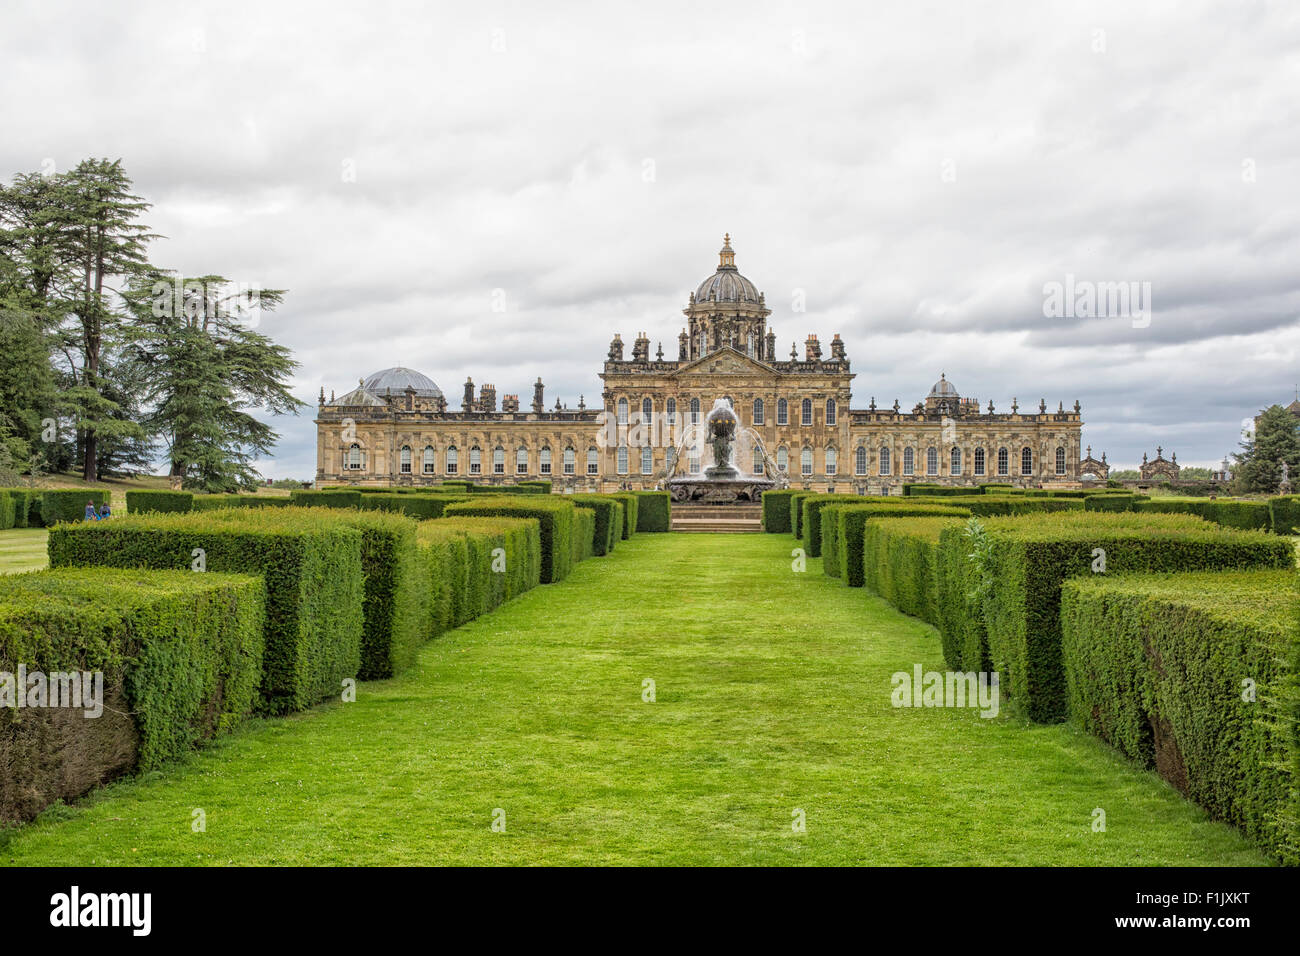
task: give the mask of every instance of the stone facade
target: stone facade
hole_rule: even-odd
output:
[[[716,271],[689,296],[675,359],[665,359],[661,344],[652,359],[646,333],[637,336],[627,357],[621,335],[614,335],[602,372],[602,408],[544,408],[542,380],[535,382],[531,410],[521,411],[517,395],[505,395],[498,410],[495,386],[465,383],[459,411],[451,411],[440,389],[422,374],[401,367],[373,374],[341,399],[319,397],[317,482],[377,485],[432,484],[451,477],[506,484],[525,478],[550,478],[558,489],[655,488],[671,475],[701,472],[710,464],[700,425],[717,397],[730,397],[741,423],[734,461],[744,474],[765,474],[789,485],[819,490],[897,493],[901,484],[920,481],[959,486],[1001,481],[1024,486],[1076,482],[1089,469],[1081,469],[1080,406],[1050,410],[1041,399],[1036,411],[1022,411],[1014,399],[1008,413],[963,396],[943,374],[923,400],[904,411],[896,399],[891,407],[851,408],[853,374],[845,343],[835,334],[825,355],[817,335],[808,335],[801,358],[795,345],[788,359],[778,359],[763,294],[737,271],[728,235]]]

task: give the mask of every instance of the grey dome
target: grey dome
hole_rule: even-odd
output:
[[[442,396],[442,392],[431,379],[417,371],[399,366],[374,373],[364,380],[363,389],[380,398],[404,396],[407,388],[414,388],[416,396],[431,398]]]
[[[362,385],[328,404],[333,407],[384,407],[386,403],[370,392]]]
[[[724,238],[724,245],[720,253],[720,264],[716,272],[701,283],[695,293],[695,302],[706,302],[712,296],[718,302],[745,302],[758,304],[760,293],[751,281],[739,273],[734,263],[734,254],[727,234]]]
[[[928,397],[931,398],[955,398],[959,397],[959,393],[953,384],[947,380],[943,373],[941,373],[941,378],[933,385]]]

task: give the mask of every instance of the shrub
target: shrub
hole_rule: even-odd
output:
[[[629,538],[639,530],[639,500],[636,494],[632,492],[616,492],[609,495],[624,504],[624,524],[621,537],[625,540]]]
[[[806,498],[810,497],[815,493],[801,489],[792,494],[789,499],[790,509],[791,530],[794,536],[801,539],[804,535],[803,526],[803,513],[802,504]]]
[[[599,556],[605,555],[614,549],[616,541],[620,539],[623,522],[623,504],[621,500],[602,495],[586,494],[576,494],[567,497],[579,508],[593,510],[595,517],[595,523],[592,554]]]
[[[303,507],[361,508],[362,496],[359,491],[337,490],[297,490],[290,493],[290,498],[294,506]]]
[[[237,507],[241,506],[239,495],[232,495],[215,494],[211,495],[194,495],[191,504],[191,511],[197,512],[218,510]]]
[[[40,513],[40,493],[37,489],[31,488],[16,487],[14,488],[0,489],[0,497],[7,496],[14,500],[14,514],[12,527],[19,528],[37,527],[41,526]]]
[[[523,481],[517,483],[521,488],[526,487],[532,487],[538,489],[539,493],[550,495],[552,492],[552,481],[548,479],[535,479]]]
[[[765,533],[792,533],[793,527],[791,520],[791,507],[790,498],[797,493],[795,489],[782,489],[763,492],[761,497],[762,503],[762,522]]]
[[[859,503],[870,500],[858,495],[838,494],[817,494],[805,496],[801,500],[801,526],[806,552],[809,557],[819,557],[822,552],[820,513],[822,508],[834,502],[842,502]]]
[[[1270,527],[1274,533],[1282,535],[1291,535],[1300,533],[1300,496],[1281,496],[1268,499],[1270,515]]]
[[[127,511],[131,513],[162,512],[171,512],[184,513],[192,510],[195,497],[192,493],[180,491],[160,491],[128,491],[125,496]]]
[[[1143,574],[1078,578],[1065,582],[1061,596],[1062,647],[1071,715],[1087,729],[1146,767],[1154,769],[1214,817],[1241,827],[1253,842],[1285,863],[1300,864],[1300,848],[1296,842],[1297,798],[1291,775],[1299,754],[1293,714],[1286,713],[1289,679],[1286,660],[1295,656],[1298,640],[1294,627],[1295,575],[1291,570]],[[1254,696],[1242,694],[1246,680],[1252,681]]]
[[[41,493],[41,515],[44,525],[51,526],[59,522],[84,521],[86,503],[91,500],[98,510],[106,503],[112,504],[110,493],[94,489],[44,489]]]
[[[196,559],[195,549],[202,549],[207,571],[260,574],[265,578],[267,598],[264,665],[258,710],[272,715],[298,710],[340,692],[342,679],[356,677],[360,663],[363,606],[362,533],[343,523],[297,509],[246,511],[229,510],[180,514],[129,515],[108,521],[67,524],[51,530],[48,547],[51,567],[92,566],[189,570]]]
[[[979,560],[987,547],[988,534],[978,519],[973,518],[963,524],[952,524],[941,529],[937,550],[937,596],[940,637],[945,661],[950,668],[964,672],[991,673],[993,668],[982,611],[983,596],[992,581],[983,574],[983,563]]]
[[[15,674],[20,663],[30,671],[103,673],[102,698],[86,702],[103,708],[101,716],[88,720],[85,708],[0,709],[0,821],[27,820],[55,800],[71,800],[117,775],[137,768],[148,771],[188,752],[197,743],[233,728],[252,708],[261,674],[266,606],[263,581],[249,576],[94,569],[55,570],[0,577],[0,670]]]
[[[464,623],[535,586],[540,583],[541,543],[538,519],[486,517],[482,518],[448,518],[420,523],[417,535],[424,557],[431,599],[427,607],[427,633],[434,635]],[[494,570],[494,551],[503,548],[504,571]]]
[[[442,517],[445,507],[452,502],[469,500],[469,495],[396,493],[366,493],[361,496],[359,507],[365,510],[376,510],[397,512],[419,520],[426,520]]]
[[[16,511],[18,502],[6,492],[0,490],[0,530],[8,530],[15,527]]]
[[[595,511],[581,507],[576,507],[573,518],[572,560],[575,565],[581,561],[593,556],[596,521]]]
[[[665,491],[639,491],[634,493],[637,503],[637,511],[636,532],[641,533],[662,533],[671,531],[671,505],[670,494]]]
[[[1084,498],[1084,508],[1088,511],[1135,511],[1137,502],[1148,500],[1149,496],[1123,493],[1113,493],[1115,494],[1095,495]]]
[[[1269,503],[1264,501],[1211,499],[1159,498],[1136,502],[1135,510],[1141,512],[1193,514],[1223,526],[1244,530],[1270,530],[1272,526]]]
[[[493,496],[491,500],[455,502],[447,506],[444,512],[445,516],[494,516],[532,518],[538,519],[542,553],[540,579],[542,583],[555,583],[567,577],[572,564],[572,539],[574,532],[574,505],[558,496]]]
[[[868,566],[864,548],[864,530],[876,518],[910,518],[969,517],[967,509],[920,503],[905,503],[900,500],[896,503],[881,501],[864,504],[849,503],[832,505],[834,520],[828,521],[828,510],[823,508],[822,519],[823,532],[831,531],[830,541],[823,541],[824,569],[829,562],[833,567],[832,576],[840,576],[848,586],[860,587],[865,585]],[[884,551],[876,557],[884,557]]]
[[[948,496],[941,503],[946,506],[961,507],[969,510],[971,514],[981,517],[1006,516],[1022,514],[1067,511],[1081,511],[1084,507],[1083,500],[1048,497],[1034,497],[1023,495],[992,494],[986,495]]]
[[[903,495],[911,497],[936,497],[969,496],[979,494],[978,489],[965,486],[945,486],[930,484],[913,483],[902,485]]]
[[[1061,647],[1059,610],[1061,584],[1068,576],[1092,574],[1097,560],[1104,561],[1105,573],[1136,570],[1171,571],[1295,566],[1290,544],[1260,533],[1215,529],[1193,516],[1083,513],[989,519],[986,524],[990,540],[986,572],[993,581],[982,607],[992,661],[1002,676],[1000,687],[1021,704],[1029,718],[1041,722],[1061,720],[1067,712]]]
[[[864,580],[865,585],[901,611],[938,626],[940,620],[938,589],[938,549],[941,533],[945,528],[960,526],[962,519],[956,509],[949,509],[955,513],[947,516],[919,514],[907,517],[873,516],[864,523],[861,548],[864,566],[870,569]]]

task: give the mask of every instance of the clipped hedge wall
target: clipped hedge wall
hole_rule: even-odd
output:
[[[203,549],[207,571],[259,574],[265,579],[267,599],[264,664],[258,711],[277,715],[300,709],[340,693],[342,679],[357,677],[360,661],[364,588],[361,532],[321,513],[317,517],[298,509],[259,509],[165,514],[129,515],[108,521],[67,524],[51,529],[48,546],[51,567],[91,566],[191,570],[197,549]]]
[[[800,499],[801,517],[801,530],[806,552],[809,557],[822,556],[822,541],[820,515],[821,509],[834,502],[859,503],[872,500],[863,496],[844,494],[818,494],[805,496]]]
[[[111,493],[94,489],[42,489],[41,494],[41,519],[44,525],[50,526],[60,522],[79,522],[85,519],[85,507],[88,501],[93,502],[97,510],[107,503],[111,504]]]
[[[339,509],[352,508],[360,508],[362,504],[362,496],[360,492],[348,490],[312,490],[295,490],[290,493],[290,500],[294,506],[303,507],[327,507]]]
[[[5,492],[0,492],[0,530],[8,530],[15,527],[17,504],[17,500]]]
[[[1209,499],[1157,498],[1136,502],[1135,509],[1139,512],[1193,514],[1223,526],[1244,530],[1271,530],[1272,524],[1269,503],[1264,501]]]
[[[445,495],[402,493],[366,493],[361,496],[360,507],[364,510],[376,510],[397,512],[419,520],[428,520],[442,517],[445,507],[452,502],[470,500],[468,495]]]
[[[574,520],[574,564],[594,556],[595,542],[596,516],[594,511],[581,507],[575,509]]]
[[[1268,499],[1270,515],[1270,528],[1275,534],[1290,535],[1300,533],[1300,496],[1280,496]]]
[[[575,505],[558,496],[492,496],[491,500],[455,502],[447,506],[443,513],[448,517],[458,516],[471,517],[496,516],[538,519],[542,550],[541,583],[552,583],[564,580],[572,566]]]
[[[177,513],[185,513],[193,510],[194,495],[190,492],[157,490],[159,491],[128,491],[125,496],[127,512],[132,513],[162,512]]]
[[[538,519],[532,518],[483,517],[479,518],[447,518],[419,523],[417,536],[423,554],[428,593],[426,633],[433,636],[465,623],[539,584],[541,568],[541,540]],[[499,547],[504,553],[492,554]],[[494,570],[504,564],[504,570]]]
[[[804,538],[803,523],[803,510],[802,505],[804,500],[816,493],[806,490],[798,490],[789,497],[790,510],[791,531],[795,538]]]
[[[867,571],[863,586],[891,603],[899,610],[936,626],[940,624],[939,595],[939,545],[941,534],[946,528],[961,526],[962,518],[956,513],[948,516],[938,515],[902,517],[877,516],[866,522],[863,531],[862,556]]]
[[[639,498],[634,492],[614,492],[609,495],[624,504],[624,525],[621,536],[624,541],[639,531]]]
[[[770,533],[783,533],[788,534],[793,532],[793,525],[791,519],[791,507],[790,498],[797,493],[795,489],[780,489],[763,492],[761,496],[762,504],[762,525],[765,532]]]
[[[1136,511],[1137,502],[1149,500],[1150,496],[1124,493],[1115,494],[1097,495],[1090,496],[1084,499],[1084,507],[1087,511],[1110,512]]]
[[[592,553],[597,556],[604,556],[614,549],[617,540],[620,540],[623,523],[623,504],[621,500],[606,496],[593,494],[575,494],[567,497],[579,508],[592,510],[595,515],[595,523]]]
[[[634,493],[637,503],[637,511],[636,532],[641,533],[665,533],[671,531],[671,497],[668,491],[638,491]]]
[[[900,500],[896,504],[882,501],[865,504],[834,504],[822,510],[823,539],[823,567],[827,574],[841,578],[847,586],[860,587],[867,585],[867,577],[878,565],[868,565],[864,549],[864,532],[874,518],[888,518],[968,517],[970,513],[967,509],[920,503],[905,503]]]
[[[1065,581],[1061,598],[1062,645],[1071,715],[1083,727],[1144,766],[1155,770],[1214,817],[1239,827],[1258,846],[1286,864],[1300,864],[1296,824],[1300,815],[1292,773],[1300,757],[1291,690],[1294,686],[1286,662],[1295,658],[1300,636],[1295,630],[1296,574],[1290,570],[1099,576]]]
[[[982,574],[976,560],[976,542],[983,536],[983,526],[978,519],[973,518],[964,523],[947,525],[941,529],[936,556],[938,571],[937,577],[938,625],[945,662],[951,669],[965,672],[992,673],[993,667],[982,610],[982,593],[990,583]]]
[[[1192,515],[1081,513],[990,519],[985,524],[989,545],[985,572],[992,581],[982,606],[991,657],[1002,677],[1000,687],[1019,703],[1028,717],[1039,722],[1059,721],[1066,716],[1067,708],[1059,612],[1062,581],[1071,576],[1091,574],[1099,549],[1104,552],[1105,574],[1127,571],[1176,571],[1257,568],[1294,568],[1295,558],[1289,543],[1261,533],[1215,529]]]
[[[147,572],[95,568],[54,570],[0,577],[0,671],[16,674],[19,664],[50,677],[53,672],[102,673],[102,698],[81,701],[83,706],[24,709],[0,705],[0,822],[28,821],[52,802],[73,800],[98,785],[133,769],[152,770],[188,752],[194,745],[233,728],[252,710],[261,673],[266,610],[264,584],[256,577],[182,572]],[[87,710],[103,709],[98,717],[87,717]]]
[[[16,487],[0,489],[0,497],[7,496],[13,500],[14,504],[13,523],[11,527],[19,528],[38,527],[42,524],[40,514],[40,490],[33,488]]]

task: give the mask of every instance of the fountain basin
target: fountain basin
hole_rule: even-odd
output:
[[[697,502],[717,505],[736,504],[760,502],[762,493],[775,488],[777,483],[773,480],[765,477],[756,476],[749,478],[733,478],[683,477],[670,479],[666,485],[672,502]]]

